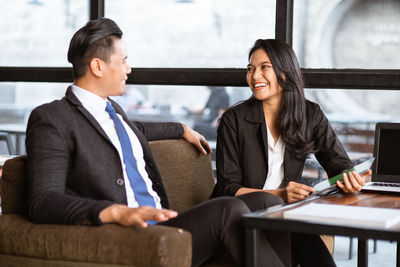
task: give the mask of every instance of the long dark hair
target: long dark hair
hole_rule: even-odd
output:
[[[262,49],[266,52],[270,59],[279,84],[283,90],[282,100],[278,118],[278,125],[282,140],[285,142],[286,148],[292,151],[299,158],[306,158],[308,154],[312,153],[313,146],[313,142],[306,137],[306,107],[304,91],[304,82],[301,70],[298,63],[296,56],[293,50],[289,45],[282,41],[274,39],[258,39],[249,52],[249,62],[253,53],[258,49]]]

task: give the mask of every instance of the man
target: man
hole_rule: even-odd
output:
[[[219,124],[219,121],[223,113],[229,106],[229,96],[226,91],[225,87],[215,86],[209,86],[210,94],[206,104],[202,109],[198,110],[189,110],[189,114],[203,115],[207,108],[209,112],[206,117],[202,120],[196,121],[193,127],[194,130],[202,134],[205,138],[213,140],[217,140],[217,128]]]
[[[237,198],[218,198],[198,205],[178,215],[175,211],[168,210],[168,202],[161,178],[148,145],[148,140],[183,138],[195,145],[204,155],[211,150],[202,136],[182,124],[174,123],[143,123],[129,121],[122,109],[108,97],[122,95],[127,77],[131,70],[126,61],[127,55],[122,39],[122,32],[112,20],[103,18],[88,23],[73,36],[68,53],[68,60],[72,63],[75,81],[67,90],[64,98],[38,107],[31,113],[28,124],[26,141],[27,155],[27,174],[29,182],[28,206],[30,218],[37,223],[83,224],[100,225],[107,223],[145,227],[155,223],[183,228],[191,232],[193,240],[193,266],[198,266],[210,259],[218,251],[226,248],[238,266],[244,263],[243,231],[241,227],[241,215],[250,211],[245,203]],[[270,250],[269,244],[264,240],[261,245],[261,249]],[[280,260],[274,254],[268,260],[280,264]]]

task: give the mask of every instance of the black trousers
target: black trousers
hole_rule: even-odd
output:
[[[210,200],[197,205],[186,211],[181,213],[175,218],[158,224],[162,225],[178,227],[191,232],[193,243],[193,249],[192,266],[199,266],[221,254],[227,252],[232,256],[236,266],[244,266],[245,260],[245,244],[244,229],[241,223],[242,214],[266,208],[283,202],[279,197],[263,192],[256,192],[236,197],[221,197]],[[263,262],[263,266],[291,266],[293,257],[293,263],[300,263],[302,267],[311,266],[335,266],[332,258],[329,252],[319,236],[305,235],[293,235],[291,244],[291,237],[288,233],[282,232],[265,232],[263,237],[258,238],[258,248],[259,262]]]

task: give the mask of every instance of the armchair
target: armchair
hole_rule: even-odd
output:
[[[20,156],[6,161],[3,170],[3,176],[1,180],[2,192],[2,215],[0,215],[0,266],[7,266],[101,266],[107,266],[111,267],[122,266],[158,266],[185,267],[191,265],[192,247],[190,233],[181,229],[157,225],[142,229],[111,224],[98,227],[69,225],[63,225],[35,224],[27,219],[26,202],[26,196],[27,192],[25,176],[25,170],[26,156]],[[171,209],[182,211],[209,198],[214,183],[210,157],[200,155],[194,147],[185,141],[181,140],[164,140],[150,142],[151,149],[162,176],[169,199]]]

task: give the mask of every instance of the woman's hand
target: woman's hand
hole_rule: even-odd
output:
[[[365,183],[365,178],[370,175],[371,175],[372,171],[368,170],[369,171],[361,175],[355,171],[349,172],[348,176],[347,173],[343,173],[343,181],[337,181],[336,183],[337,185],[343,192],[348,193],[352,193],[356,191],[361,191],[361,190]]]
[[[284,200],[290,203],[291,202],[295,202],[304,199],[310,195],[311,193],[315,193],[315,191],[313,188],[303,184],[291,181],[285,189],[284,196]]]

